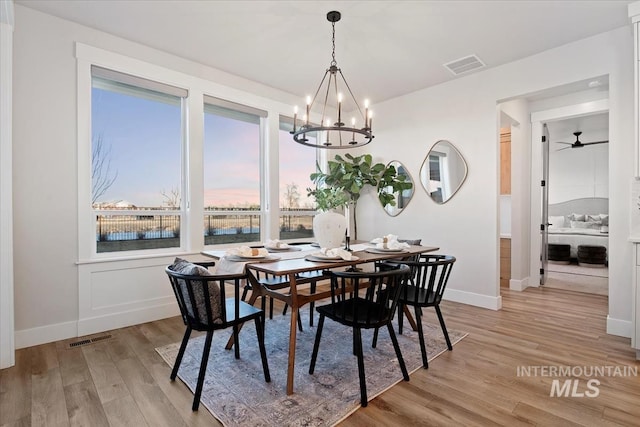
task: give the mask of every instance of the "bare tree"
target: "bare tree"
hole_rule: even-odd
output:
[[[298,190],[298,185],[295,183],[291,183],[286,185],[286,189],[285,191],[283,203],[285,208],[298,208],[301,195]]]
[[[118,173],[117,171],[113,172],[111,169],[111,149],[106,147],[103,142],[103,137],[100,135],[92,139],[92,205],[95,205],[99,198],[103,196],[116,180]]]
[[[180,194],[178,187],[173,187],[167,192],[163,189],[160,194],[166,199],[163,202],[163,204],[170,208],[179,208],[181,203],[181,199]]]
[[[292,182],[292,183],[286,185],[285,193],[283,197],[284,208],[293,209],[299,207],[300,194],[298,190],[298,185]],[[292,219],[290,215],[286,215],[287,228],[290,232],[291,229],[291,221]]]

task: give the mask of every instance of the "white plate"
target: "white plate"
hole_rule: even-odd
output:
[[[232,254],[231,253],[230,257],[233,257],[241,259],[262,259],[267,257],[269,255],[263,255],[261,254],[253,256],[249,255],[245,256],[246,255]]]
[[[405,248],[396,249],[384,248],[379,248],[375,247],[373,248],[369,248],[365,249],[366,252],[375,253],[405,253],[409,251]]]
[[[315,252],[311,254],[310,255],[316,258],[328,260],[333,260],[342,259],[341,257],[337,256],[329,256],[321,252]]]
[[[226,258],[230,261],[240,262],[244,261],[267,262],[275,261],[280,259],[280,257],[272,255],[263,256],[259,256],[245,257],[237,255],[227,255]]]
[[[291,249],[291,246],[287,245],[285,246],[275,247],[271,247],[265,246],[265,250],[266,249],[269,251],[287,251]]]
[[[333,258],[321,258],[314,255],[308,255],[304,258],[308,261],[325,262],[340,262],[347,261],[346,259],[343,259],[339,257]],[[349,261],[356,261],[360,259],[356,256],[352,256],[350,260]]]

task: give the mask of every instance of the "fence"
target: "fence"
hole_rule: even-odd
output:
[[[173,247],[180,247],[180,230],[181,216],[170,211],[130,211],[104,211],[96,215],[96,232],[97,252],[108,252]],[[261,241],[261,214],[254,209],[241,210],[235,209],[229,212],[219,211],[205,211],[203,229],[205,245]],[[304,238],[313,236],[312,223],[314,212],[297,210],[282,210],[280,221],[280,239]]]

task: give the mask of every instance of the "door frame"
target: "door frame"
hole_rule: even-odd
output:
[[[531,212],[530,219],[530,274],[529,286],[538,287],[540,280],[533,280],[540,277],[541,262],[540,257],[542,239],[540,231],[540,224],[542,224],[542,194],[540,182],[543,178],[542,153],[541,144],[544,123],[552,122],[601,113],[609,111],[609,98],[598,100],[531,113],[531,195],[530,206]]]

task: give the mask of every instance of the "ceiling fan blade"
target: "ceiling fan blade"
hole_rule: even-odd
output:
[[[555,143],[563,144],[572,145],[573,143],[568,142],[556,141]]]
[[[592,142],[582,143],[582,145],[589,145],[602,144],[609,143],[608,139],[603,141],[598,141]]]
[[[569,146],[555,150],[556,151],[562,151],[568,149],[573,148],[570,144]]]

